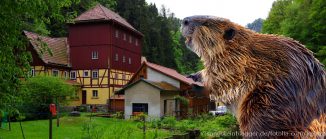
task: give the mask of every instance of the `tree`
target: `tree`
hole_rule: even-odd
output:
[[[261,32],[263,23],[264,20],[260,18],[257,19],[253,21],[253,22],[246,25],[247,28],[257,32]]]
[[[0,45],[1,43],[0,52],[0,109],[7,111],[19,99],[17,98],[20,86],[20,78],[27,78],[28,72],[30,68],[29,63],[31,60],[31,55],[26,50],[27,42],[26,38],[22,34],[22,30],[28,30],[36,32],[45,35],[51,32],[46,28],[46,24],[50,24],[51,20],[49,19],[54,19],[59,22],[66,22],[67,19],[63,16],[60,12],[63,7],[69,7],[73,3],[79,2],[76,0],[1,0],[0,9],[0,35]]]
[[[162,6],[161,10],[158,10],[155,4],[148,4],[143,0],[117,0],[117,4],[116,11],[138,30],[144,34],[142,50],[142,55],[146,57],[148,61],[152,62],[157,63],[164,66],[175,69],[182,73],[191,73],[195,72],[199,70],[199,58],[195,54],[185,48],[184,43],[184,38],[181,37],[181,33],[179,32],[181,20],[175,17],[166,7]]]
[[[67,104],[68,102],[67,96],[73,96],[74,92],[76,92],[76,88],[66,82],[62,79],[57,77],[49,76],[35,76],[37,77],[30,78],[23,82],[22,88],[21,90],[21,94],[20,94],[23,99],[23,100],[20,106],[20,112],[21,110],[25,114],[27,119],[33,119],[48,118],[49,104],[54,103],[58,103],[61,105]]]
[[[326,0],[279,0],[274,2],[271,10],[268,17],[264,22],[263,27],[263,32],[283,35],[296,39],[302,43],[316,54],[315,56],[326,66],[326,41],[326,26],[325,28],[326,20],[326,9],[324,8],[326,5]]]

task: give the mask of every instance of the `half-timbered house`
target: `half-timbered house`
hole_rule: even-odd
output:
[[[76,18],[72,24],[69,24],[69,35],[68,37],[71,67],[72,67],[71,73],[71,79],[79,82],[82,86],[82,104],[108,104],[109,98],[114,94],[114,90],[121,87],[127,83],[133,74],[141,64],[141,50],[142,34],[133,27],[124,19],[120,16],[102,5],[98,4],[93,8],[83,13]]]

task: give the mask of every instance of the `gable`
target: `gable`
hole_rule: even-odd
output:
[[[147,80],[153,81],[156,82],[165,82],[169,83],[174,86],[178,88],[180,88],[180,81],[179,81],[157,71],[152,69],[153,68],[147,67]]]

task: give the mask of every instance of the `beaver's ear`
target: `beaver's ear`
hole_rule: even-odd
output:
[[[233,36],[234,38],[236,31],[232,28],[228,28],[230,29],[225,30],[224,35],[223,34],[224,39],[229,40],[233,39]]]

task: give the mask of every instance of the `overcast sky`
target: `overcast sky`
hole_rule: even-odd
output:
[[[169,11],[175,13],[175,17],[182,18],[193,15],[212,15],[227,18],[234,22],[244,26],[249,23],[253,22],[256,18],[261,18],[265,19],[267,17],[271,7],[274,0],[145,0],[149,3],[155,3],[160,10],[162,5],[171,10]]]

